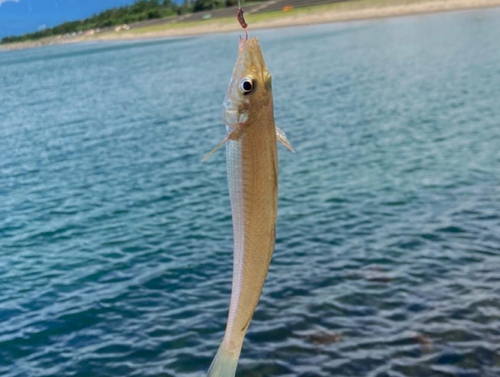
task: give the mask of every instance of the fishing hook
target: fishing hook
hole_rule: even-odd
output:
[[[245,21],[244,16],[244,12],[241,6],[241,0],[238,0],[238,4],[239,8],[238,9],[237,16],[236,16],[239,23],[243,29],[245,33],[245,40],[248,40],[248,34],[246,29],[248,26],[248,25]]]

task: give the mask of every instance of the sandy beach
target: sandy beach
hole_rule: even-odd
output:
[[[259,29],[306,25],[403,16],[452,11],[468,10],[500,6],[500,0],[361,0],[349,2],[339,3],[303,8],[297,8],[287,12],[272,12],[255,15],[249,14],[246,18],[249,25],[249,31]],[[165,37],[178,37],[238,31],[240,27],[232,16],[231,18],[222,18],[205,21],[168,23],[152,26],[137,27],[119,32],[109,31],[90,36],[78,36],[70,39],[53,37],[31,42],[16,43],[0,45],[0,50],[12,50],[50,45],[96,41],[147,39]]]

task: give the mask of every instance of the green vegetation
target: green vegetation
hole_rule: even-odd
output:
[[[190,12],[207,10],[235,5],[238,0],[196,0],[194,5],[178,5],[171,0],[136,0],[132,5],[109,9],[91,17],[83,20],[67,22],[52,28],[48,28],[40,31],[19,36],[4,37],[1,41],[2,44],[27,41],[60,35],[83,32],[94,29],[100,29],[142,21],[184,14]]]
[[[7,43],[33,41],[44,38],[74,33],[83,33],[88,30],[102,29],[142,21],[225,7],[237,5],[237,0],[194,0],[194,5],[178,5],[172,0],[136,0],[132,5],[107,10],[84,20],[68,22],[52,28],[21,36],[5,37],[0,43]],[[245,15],[245,18],[250,25],[261,22],[283,18],[289,18],[335,10],[337,12],[352,11],[377,8],[396,5],[401,6],[418,3],[422,0],[358,0],[344,2],[294,8],[287,12],[277,11]],[[196,27],[197,25],[212,26],[219,26],[234,22],[234,17],[198,21],[150,25],[146,25],[128,30],[126,34],[139,34],[159,32],[172,29]],[[254,4],[263,0],[244,1],[245,5]],[[427,0],[431,2],[439,2],[443,0]]]
[[[104,28],[146,20],[170,16],[185,12],[187,10],[185,6],[179,6],[170,0],[137,0],[131,5],[107,10],[91,17],[83,20],[68,22],[62,24],[55,27],[20,36],[4,37],[0,43],[24,42],[22,41],[33,40],[62,34],[84,32],[91,29]]]
[[[379,3],[386,2],[389,4],[399,4],[404,1],[420,1],[418,0],[358,0],[358,1],[334,3],[296,8],[286,12],[280,10],[262,13],[250,14],[245,15],[245,19],[250,26],[258,23],[286,18],[292,18],[304,15],[321,13],[333,10],[339,11],[364,9],[372,6],[372,3]],[[126,31],[127,34],[143,34],[160,32],[175,29],[187,29],[196,27],[202,25],[206,27],[215,27],[230,24],[235,24],[234,15],[230,17],[188,22],[163,24],[139,27]],[[245,5],[251,2],[245,1]]]

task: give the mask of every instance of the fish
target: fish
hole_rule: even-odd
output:
[[[213,377],[231,377],[235,375],[244,339],[260,297],[268,271],[275,245],[278,201],[278,160],[277,143],[280,142],[293,152],[292,148],[284,132],[275,125],[272,89],[272,77],[265,63],[259,42],[256,38],[240,39],[237,59],[223,104],[222,120],[226,127],[226,137],[204,159],[208,158],[225,144],[228,182],[232,213],[234,245],[232,288],[228,317],[224,337],[206,376]]]

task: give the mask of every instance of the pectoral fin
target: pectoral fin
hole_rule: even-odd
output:
[[[276,126],[276,132],[277,140],[280,142],[287,148],[292,152],[295,153],[295,152],[287,138],[286,134],[280,128]]]
[[[232,140],[237,140],[241,135],[241,131],[238,127],[226,135],[226,137],[210,152],[202,159],[202,163],[208,159],[224,145],[227,141]]]
[[[213,150],[203,157],[202,162],[206,161],[207,160],[224,145],[229,139],[230,134],[228,134]]]

